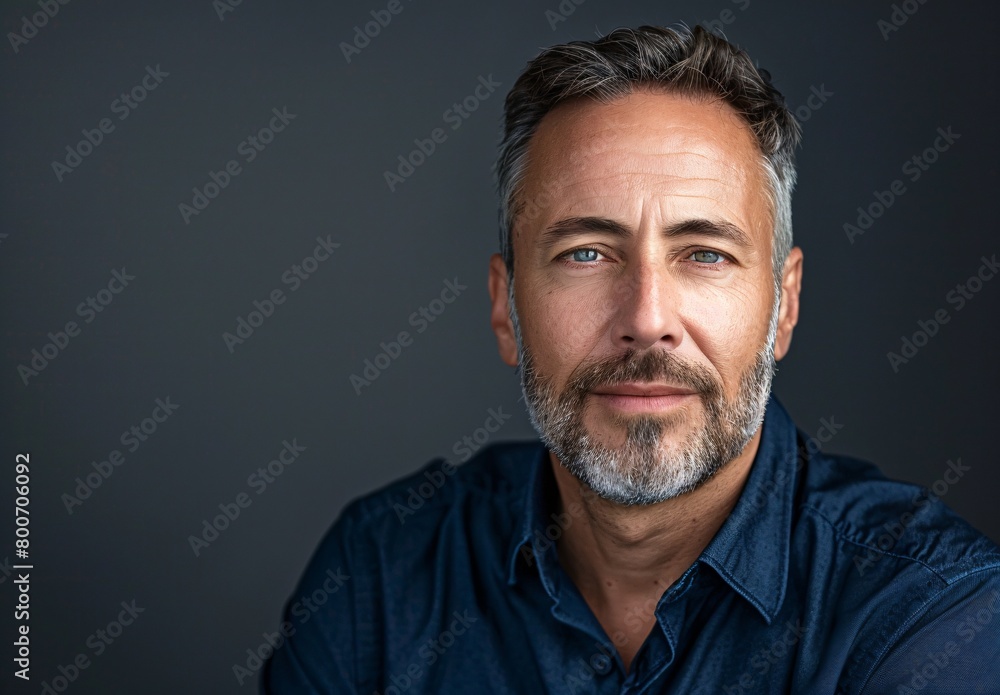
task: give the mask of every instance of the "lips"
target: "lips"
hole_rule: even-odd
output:
[[[685,387],[680,387],[663,384],[647,383],[628,383],[595,388],[592,392],[597,395],[652,397],[656,397],[680,395],[694,395],[698,391]]]

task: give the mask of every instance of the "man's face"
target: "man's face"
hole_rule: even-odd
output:
[[[531,141],[522,192],[523,210],[514,224],[516,321],[501,315],[508,310],[506,276],[498,256],[490,265],[495,324],[505,360],[518,365],[530,416],[541,437],[562,464],[601,496],[620,504],[651,504],[694,489],[743,450],[761,423],[773,373],[780,292],[776,292],[771,264],[772,225],[760,155],[750,130],[728,105],[670,94],[638,92],[608,105],[582,99],[560,105],[544,117]],[[786,351],[791,329],[782,311],[780,353]],[[509,333],[515,333],[517,359],[513,355]]]

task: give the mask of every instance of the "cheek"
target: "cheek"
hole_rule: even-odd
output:
[[[742,374],[754,360],[757,352],[766,337],[770,307],[766,297],[761,297],[755,292],[730,290],[726,292],[693,293],[686,298],[683,321],[688,337],[714,368],[730,392],[734,390]]]
[[[606,330],[610,316],[610,301],[607,295],[607,282],[596,279],[575,282],[572,287],[549,282],[533,289],[525,300],[523,309],[528,316],[521,317],[525,340],[529,343],[539,367],[551,374],[569,372],[594,352]]]

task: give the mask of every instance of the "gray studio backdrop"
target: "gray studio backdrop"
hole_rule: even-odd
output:
[[[793,222],[806,259],[800,324],[775,389],[804,431],[827,438],[826,449],[875,460],[887,474],[929,486],[995,540],[1000,538],[995,498],[1000,285],[989,268],[1000,248],[995,222],[997,9],[992,3],[715,0],[700,2],[433,2],[429,0],[104,2],[28,0],[4,3],[2,228],[0,232],[3,356],[0,564],[0,633],[3,692],[138,693],[249,693],[257,683],[233,670],[263,643],[316,544],[347,502],[440,456],[458,463],[484,442],[487,419],[502,416],[489,442],[533,437],[514,373],[499,360],[488,321],[487,258],[498,246],[492,167],[504,97],[524,64],[544,46],[627,25],[706,22],[743,46],[770,72],[805,126]],[[29,557],[15,556],[16,453],[29,453]],[[15,678],[15,639],[30,625],[30,684]],[[29,563],[29,619],[16,619],[18,563]]]

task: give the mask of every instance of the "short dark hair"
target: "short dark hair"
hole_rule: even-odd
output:
[[[582,96],[607,103],[642,88],[662,88],[690,96],[722,99],[741,115],[752,131],[763,156],[763,166],[770,184],[767,193],[774,219],[772,262],[776,286],[780,281],[783,263],[792,246],[791,195],[796,179],[794,151],[801,138],[801,129],[766,70],[757,68],[746,52],[700,26],[673,28],[650,26],[617,29],[595,41],[575,41],[550,47],[530,61],[505,99],[503,133],[496,165],[499,200],[500,249],[513,285],[513,225],[525,206],[521,191],[529,143],[543,117],[559,103]]]

